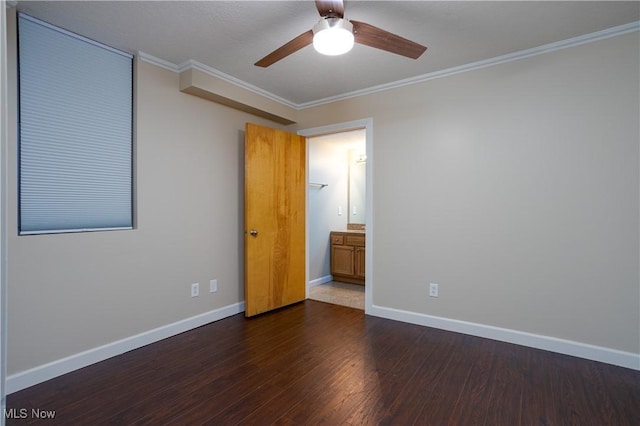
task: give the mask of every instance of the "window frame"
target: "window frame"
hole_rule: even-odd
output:
[[[136,192],[135,183],[136,179],[135,160],[135,132],[136,118],[135,107],[136,85],[135,56],[129,53],[41,20],[20,12],[16,14],[17,44],[17,148],[17,230],[19,236],[51,234],[59,234],[127,230],[136,229]],[[20,35],[20,22],[21,18],[91,45],[125,57],[130,61],[130,111],[129,122],[130,132],[128,145],[129,151],[128,155],[129,159],[129,210],[128,214],[130,226],[84,227],[80,226],[67,228],[31,230],[23,231],[22,196],[22,104],[21,99],[22,93],[21,86]]]

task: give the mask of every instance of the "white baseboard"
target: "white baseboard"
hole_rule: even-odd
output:
[[[367,313],[374,316],[471,335],[555,352],[615,365],[640,371],[640,355],[608,348],[514,330],[450,319],[373,305]],[[244,302],[239,302],[136,335],[92,349],[21,372],[8,376],[6,380],[6,394],[10,394],[64,374],[161,340],[244,311]],[[312,280],[309,285],[320,285],[311,283],[319,280]]]
[[[114,342],[76,354],[21,372],[8,376],[6,380],[6,393],[9,394],[84,367],[167,338],[218,320],[240,313],[244,311],[244,302],[240,302],[154,329]]]
[[[640,355],[633,353],[546,336],[486,325],[451,319],[412,312],[374,305],[366,313],[374,316],[425,326],[476,336],[525,346],[573,356],[615,365],[640,371]]]
[[[332,275],[328,275],[312,280],[309,281],[309,286],[312,287],[326,283],[332,281],[333,279]]]

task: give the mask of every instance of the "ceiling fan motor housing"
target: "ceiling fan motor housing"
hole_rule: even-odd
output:
[[[341,18],[335,18],[327,17],[320,20],[313,28],[313,43],[314,47],[319,53],[332,56],[344,54],[353,48],[354,41],[353,26],[348,20]]]

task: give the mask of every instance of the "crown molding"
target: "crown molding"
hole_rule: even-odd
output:
[[[224,81],[282,104],[294,109],[299,109],[296,104],[284,98],[278,96],[256,86],[234,77],[214,68],[191,59],[178,64],[173,63],[151,55],[141,51],[137,51],[137,56],[140,60],[176,73],[180,73],[189,69],[195,69],[220,79]]]
[[[488,67],[535,56],[606,39],[612,37],[638,31],[640,30],[640,20],[631,23],[568,39],[496,57],[417,76],[342,94],[296,105],[297,109],[304,109],[356,97],[416,84],[465,72],[477,70]]]
[[[167,70],[177,73],[180,71],[177,65],[172,63],[148,54],[141,51],[136,52],[136,57],[140,60]]]
[[[179,73],[189,68],[193,68],[221,79],[227,82],[280,103],[296,110],[301,110],[325,104],[393,89],[425,82],[431,80],[471,71],[552,52],[634,32],[640,31],[640,20],[631,23],[536,47],[467,64],[388,83],[316,100],[297,104],[211,67],[193,60],[188,60],[178,65],[172,63],[142,52],[138,52],[137,56],[144,61],[168,70]]]
[[[286,99],[269,92],[256,86],[234,77],[214,68],[196,61],[194,60],[188,60],[178,65],[179,73],[187,69],[192,68],[211,75],[229,83],[277,102],[294,109],[299,109],[296,104]]]

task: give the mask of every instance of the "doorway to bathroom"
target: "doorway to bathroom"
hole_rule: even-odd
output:
[[[372,119],[361,120],[299,131],[298,133],[307,137],[308,156],[307,179],[307,298],[364,310],[371,306],[373,278],[372,273],[372,249],[371,244],[373,220],[372,210],[371,159]]]

